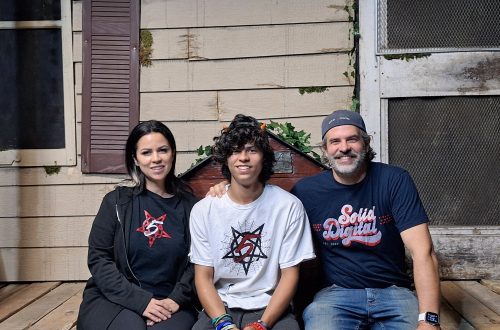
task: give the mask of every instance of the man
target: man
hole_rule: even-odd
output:
[[[213,156],[222,165],[222,174],[231,182],[222,198],[207,197],[195,205],[190,215],[190,226],[192,241],[190,258],[195,265],[195,284],[199,298],[204,308],[192,330],[225,330],[232,329],[255,330],[298,330],[299,326],[290,310],[290,302],[293,297],[299,276],[299,264],[303,261],[314,257],[311,235],[305,210],[296,197],[276,186],[265,184],[272,173],[274,154],[269,144],[266,130],[252,117],[237,115],[228,127],[222,130],[221,135],[214,139]]]
[[[401,168],[372,161],[374,155],[363,119],[357,112],[338,110],[326,117],[322,124],[323,147],[332,170],[299,180],[292,191],[303,203],[309,218],[322,267],[326,286],[316,294],[313,301],[305,310],[303,316],[306,330],[343,329],[439,329],[439,281],[438,264],[427,225],[428,219],[415,186],[409,174]],[[413,261],[413,274],[418,301],[410,290],[411,281],[405,270],[405,247],[409,250]]]

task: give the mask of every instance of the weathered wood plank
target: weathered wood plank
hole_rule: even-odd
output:
[[[187,121],[183,122],[164,122],[171,130],[176,139],[177,148],[181,151],[189,151],[196,150],[201,145],[211,145],[213,142],[213,137],[220,134],[220,131],[224,125],[217,121]]]
[[[86,247],[88,243],[88,237],[94,216],[78,217],[71,217],[66,216],[62,217],[47,217],[25,218],[0,218],[0,248],[13,247],[31,248],[46,247]]]
[[[318,55],[304,55],[238,59],[210,61],[158,60],[153,62],[153,66],[141,69],[141,92],[215,90],[297,87],[322,86],[351,86],[355,82],[342,74],[349,69],[349,56],[345,54],[320,54]]]
[[[234,117],[232,116],[227,118],[227,121],[222,122],[216,121],[196,121],[174,122],[164,122],[171,130],[176,138],[177,147],[179,151],[191,151],[195,150],[201,145],[205,146],[213,144],[213,137],[220,135],[220,130]],[[320,127],[323,117],[319,116],[317,117],[291,118],[278,118],[273,121],[280,122],[291,122],[295,126],[296,130],[303,130],[308,133],[311,133],[311,145],[319,145],[321,141],[321,136]],[[270,121],[264,118],[257,117],[257,119],[266,122]]]
[[[496,313],[500,315],[500,295],[492,291],[487,287],[475,281],[455,281],[454,283],[473,297],[479,301],[484,305],[492,310]]]
[[[353,92],[353,86],[342,86],[340,87],[330,87],[322,93],[300,94],[298,89],[294,88],[288,89],[272,89],[252,90],[222,91],[218,93],[220,119],[224,121],[229,121],[233,119],[236,114],[241,113],[263,119],[265,118],[287,120],[295,125],[296,117],[326,116],[334,110],[350,108]],[[320,132],[320,125],[314,129]]]
[[[441,300],[440,311],[440,320],[441,330],[474,330],[474,328],[455,311],[446,301],[442,296]]]
[[[81,62],[82,60],[82,33],[80,32],[73,32],[73,62]]]
[[[158,29],[150,30],[153,38],[153,43],[152,47],[153,51],[151,55],[151,59],[187,59],[189,56],[189,50],[191,42],[191,38],[189,35],[189,29],[184,28],[180,29]]]
[[[64,283],[23,309],[0,324],[0,329],[26,329],[35,323],[54,309],[83,289],[85,283]]]
[[[2,304],[0,306],[0,322],[5,320],[23,308],[48,292],[58,286],[61,282],[45,282],[41,283],[33,283],[16,292],[15,294],[9,296],[2,300]],[[7,329],[15,329],[13,328],[7,328],[2,322],[0,328]]]
[[[323,116],[329,114],[335,109],[345,109],[350,107],[353,89],[350,85],[341,87],[331,87],[323,93],[300,94],[298,89],[273,89],[243,90],[212,92],[175,92],[153,93],[141,93],[141,121],[155,119],[166,122],[178,121],[209,120],[218,121],[216,120],[230,121],[238,112],[256,117],[274,119],[306,116]]]
[[[87,247],[65,247],[63,248],[0,248],[0,259],[2,262],[0,265],[0,281],[28,281],[87,280],[90,276],[87,264]]]
[[[140,119],[141,121],[153,119],[164,121],[177,121],[210,120],[214,121],[219,119],[217,104],[218,100],[218,95],[216,91],[200,92],[178,92],[156,93],[140,93],[141,102]]]
[[[75,91],[76,94],[82,94],[82,79],[83,75],[82,70],[82,63],[80,62],[76,62],[75,64],[74,62],[74,67]]]
[[[126,177],[123,175],[101,174],[83,175],[79,165],[74,167],[61,167],[60,172],[56,174],[48,175],[43,167],[28,167],[0,168],[0,186],[22,186],[45,185],[49,185],[94,184],[99,183],[116,184],[122,181]],[[80,157],[78,157],[78,162],[80,165]]]
[[[345,22],[328,23],[279,25],[231,27],[151,30],[153,41],[153,50],[151,58],[155,60],[190,59],[223,59],[291,55],[299,55],[350,51],[353,46],[353,38],[350,38],[348,33],[351,23]],[[75,33],[74,48],[74,62],[81,62],[81,37],[80,33]]]
[[[93,184],[89,185],[63,185],[41,186],[17,186],[0,187],[0,208],[3,212],[2,217],[39,217],[43,216],[47,217],[60,216],[90,216],[95,215],[102,200],[103,196],[114,188],[115,184]]]
[[[76,31],[81,32],[82,30],[82,1],[80,0],[73,0],[73,12],[72,27],[73,31]]]
[[[458,279],[462,280],[482,278],[487,279],[499,278],[500,270],[500,255],[496,252],[500,250],[500,227],[484,226],[472,226],[468,227],[430,227],[431,234],[435,248],[440,263],[441,279]]]
[[[0,301],[4,301],[4,299],[5,299],[16,292],[28,286],[28,284],[8,284],[3,283],[2,285],[3,285],[0,289]]]
[[[194,164],[195,164],[196,159],[200,158],[202,156],[198,156],[195,152],[180,152],[182,153],[178,153],[177,158],[176,170],[177,174],[181,174],[188,170]]]
[[[496,280],[487,280],[483,279],[479,282],[481,282],[481,284],[486,286],[492,290],[492,291],[498,293],[496,294],[500,294],[500,281]]]
[[[141,6],[141,28],[168,28],[191,27],[226,26],[272,24],[303,23],[337,21],[348,21],[348,14],[344,9],[350,2],[345,0],[312,0],[308,1],[296,0],[283,1],[263,0],[248,1],[244,0],[214,0],[208,1],[186,0],[173,0],[169,1],[157,0],[143,0]]]
[[[403,60],[387,60],[380,57],[380,96],[384,98],[399,97],[438,96],[461,95],[500,95],[500,82],[497,78],[500,74],[500,54],[496,52],[459,52],[457,53],[434,53],[430,57],[407,61]]]
[[[301,24],[254,26],[205,28],[201,29],[189,29],[186,35],[177,38],[181,40],[189,40],[189,53],[185,53],[191,59],[210,59],[241,58],[269,56],[291,55],[342,52],[350,51],[353,46],[353,38],[349,38],[349,31],[351,23],[345,22],[335,22],[333,23]],[[158,50],[154,58],[167,59],[172,57],[163,56]]]
[[[441,291],[444,297],[453,308],[459,313],[476,329],[492,329],[500,327],[500,316],[462,289],[454,283],[450,281],[441,282]]]
[[[41,319],[30,328],[30,330],[67,330],[76,327],[76,323],[78,315],[79,309],[82,299],[82,291],[79,292],[66,301],[47,315]]]

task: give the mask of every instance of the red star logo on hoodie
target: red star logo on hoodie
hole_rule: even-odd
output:
[[[166,218],[166,213],[157,218],[155,218],[149,214],[145,209],[144,211],[145,215],[145,219],[141,227],[137,228],[136,231],[141,232],[148,238],[149,242],[149,246],[152,247],[156,239],[163,238],[172,238],[168,233],[163,230],[163,224]]]

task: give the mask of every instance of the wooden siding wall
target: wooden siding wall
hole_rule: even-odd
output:
[[[352,48],[347,11],[343,9],[350,0],[292,0],[288,1],[262,0],[215,0],[207,1],[185,0],[143,0],[141,4],[141,24],[143,29],[149,29],[154,37],[153,66],[141,69],[141,120],[156,119],[164,121],[172,130],[177,140],[179,152],[177,171],[184,172],[197,157],[194,150],[201,145],[209,145],[222,127],[222,122],[230,121],[236,113],[245,113],[263,120],[288,121],[312,134],[312,143],[320,143],[319,129],[322,118],[333,110],[350,106],[354,81],[345,77],[343,73],[351,69],[347,52]],[[43,167],[13,168],[0,168],[0,281],[71,280],[86,280],[89,275],[86,263],[88,235],[93,218],[105,193],[111,190],[122,177],[117,175],[83,175],[80,171],[82,66],[82,1],[73,1],[73,56],[75,80],[75,104],[78,165],[74,167],[62,167],[58,174],[48,175]],[[325,86],[330,88],[326,92],[300,95],[298,87]]]

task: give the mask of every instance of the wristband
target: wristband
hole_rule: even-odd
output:
[[[265,329],[266,330],[270,330],[271,328],[263,321],[259,319],[257,322],[258,323],[262,325]]]
[[[256,321],[258,322],[252,322],[246,325],[246,327],[251,327],[255,330],[268,330],[268,328],[263,324],[262,323],[264,322],[260,322]]]

